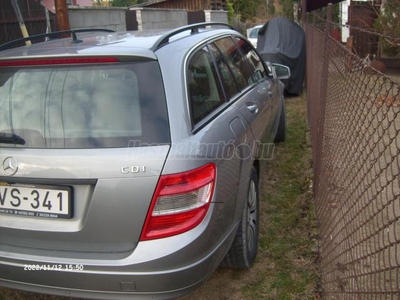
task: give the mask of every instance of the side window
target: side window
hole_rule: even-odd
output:
[[[219,84],[217,73],[210,54],[206,46],[192,56],[189,62],[187,75],[189,100],[194,125],[207,116],[225,102],[224,97]]]
[[[213,56],[218,70],[220,74],[222,83],[226,96],[228,100],[230,99],[239,92],[238,86],[236,84],[231,69],[227,63],[224,59],[221,53],[214,44],[210,44],[209,46],[210,52],[211,52]]]
[[[248,62],[255,81],[258,81],[265,77],[267,73],[260,57],[254,50],[250,45],[249,43],[244,40],[239,38],[235,38],[235,40],[238,46],[239,47],[246,58]]]
[[[232,72],[236,82],[240,90],[242,90],[246,88],[254,82],[252,75],[252,71],[251,71],[247,62],[244,56],[242,55],[232,39],[230,37],[224,38],[217,41],[215,43],[222,54],[224,58],[227,62]]]

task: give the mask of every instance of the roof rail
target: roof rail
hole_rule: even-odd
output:
[[[199,28],[204,28],[207,26],[223,26],[235,30],[232,26],[226,23],[216,22],[203,22],[180,27],[178,28],[168,32],[160,37],[154,44],[150,49],[154,51],[160,48],[169,43],[169,39],[175,35],[185,31],[191,30],[191,34],[194,34],[199,33]]]
[[[16,44],[27,41],[31,41],[39,39],[48,37],[49,38],[59,37],[59,36],[67,34],[71,34],[73,39],[72,43],[78,43],[82,42],[82,41],[78,39],[76,33],[89,32],[115,32],[114,30],[108,29],[96,29],[92,28],[94,29],[75,29],[71,30],[57,31],[49,33],[45,33],[31,36],[29,37],[17,39],[0,45],[0,51],[5,50]]]

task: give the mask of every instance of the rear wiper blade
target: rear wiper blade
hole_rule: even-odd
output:
[[[18,135],[11,133],[1,133],[0,131],[0,143],[17,144],[23,145],[25,144],[25,140],[21,137]]]

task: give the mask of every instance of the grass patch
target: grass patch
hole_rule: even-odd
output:
[[[318,298],[316,291],[318,278],[316,268],[317,253],[316,248],[316,222],[313,210],[311,184],[312,173],[311,164],[311,149],[308,143],[308,128],[306,116],[306,100],[300,97],[286,99],[288,125],[286,142],[276,145],[274,159],[267,162],[263,180],[261,184],[261,202],[260,257],[257,261],[255,267],[259,274],[259,281],[254,285],[248,287],[242,290],[247,299],[312,299]],[[266,268],[267,264],[274,268]]]

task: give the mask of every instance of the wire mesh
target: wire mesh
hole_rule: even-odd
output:
[[[308,117],[311,135],[315,176],[314,183],[314,192],[320,239],[320,268],[322,295],[324,299],[400,299],[400,181],[399,177],[400,161],[400,87],[396,78],[381,73],[372,67],[370,62],[357,56],[323,30],[309,24],[305,26],[307,43],[307,78]]]

